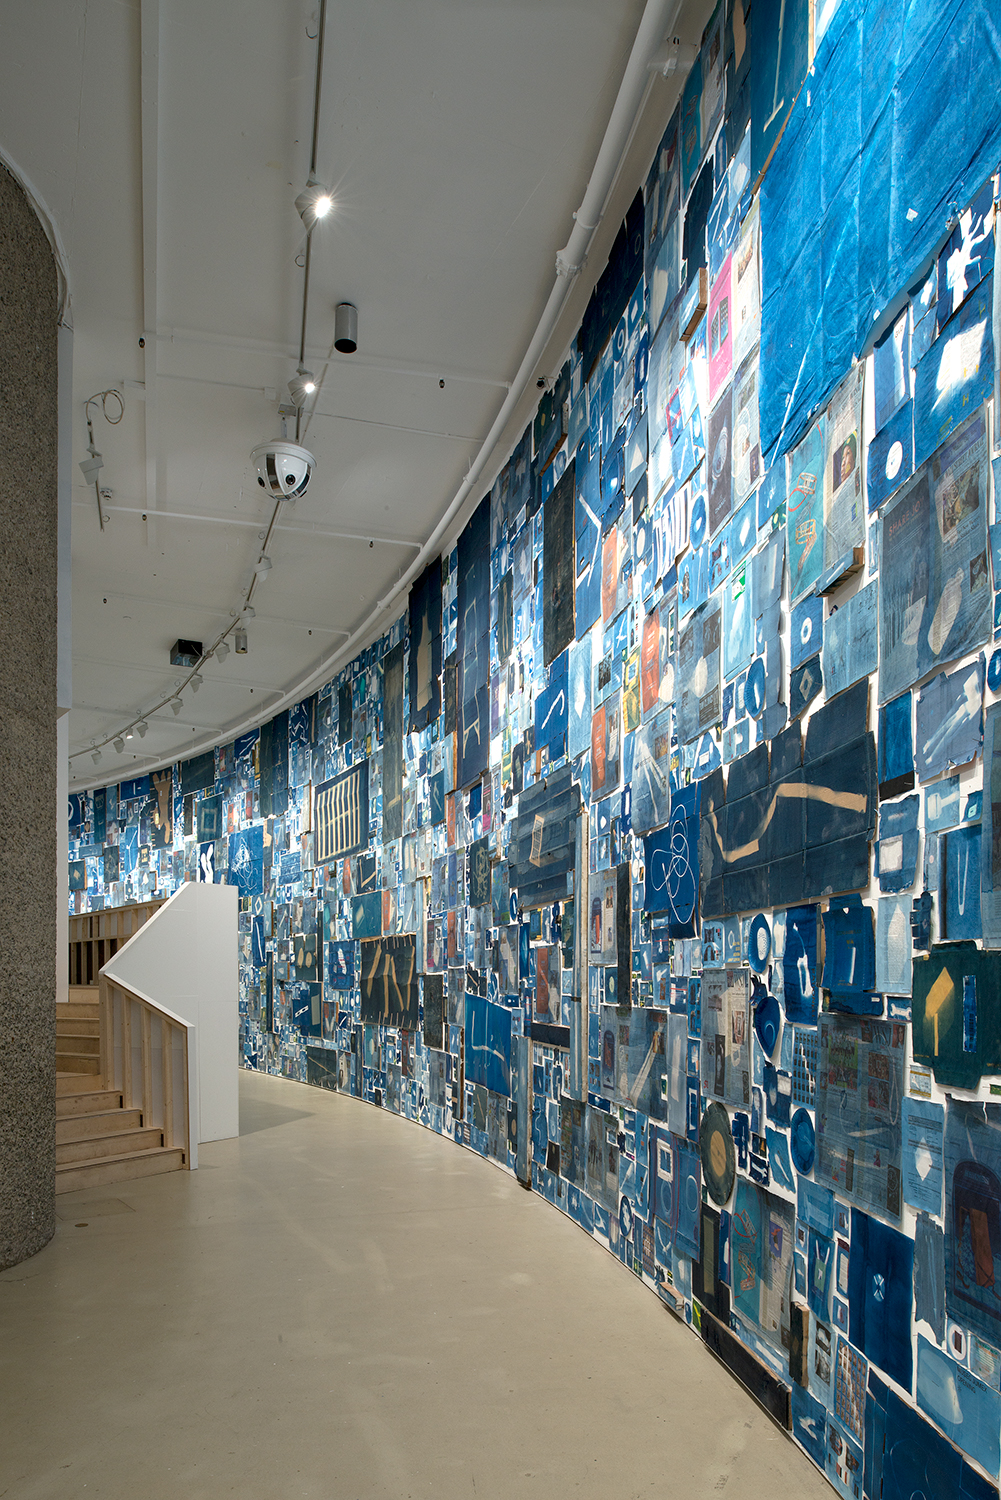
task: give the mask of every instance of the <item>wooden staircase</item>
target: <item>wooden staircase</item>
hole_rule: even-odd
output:
[[[56,1005],[56,1194],[182,1169],[189,1165],[187,1148],[187,1052],[181,1029],[147,1000],[104,978],[91,960],[95,984],[70,986],[70,1002]],[[182,1087],[175,1102],[174,1077]],[[89,945],[78,941],[77,953]],[[175,1059],[175,1042],[181,1047]]]

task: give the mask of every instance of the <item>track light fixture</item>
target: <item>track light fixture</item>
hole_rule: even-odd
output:
[[[224,660],[231,650],[226,640],[221,640],[215,649],[215,656],[218,662]]]
[[[246,629],[238,628],[234,633],[234,650],[236,654],[247,654],[248,650],[248,639]]]
[[[126,741],[131,741],[134,737],[132,726],[125,731],[124,737]]]
[[[179,715],[183,706],[183,701],[179,696],[170,701],[170,705],[171,709],[175,717]]]
[[[91,757],[94,764],[96,765],[100,762],[102,757],[100,749],[95,749],[93,752]]]
[[[136,724],[135,728],[140,738],[144,738],[148,729],[148,724],[145,720],[141,720]]]
[[[329,189],[322,184],[311,174],[304,189],[295,199],[295,205],[308,232],[312,230],[316,222],[329,214],[334,206],[333,197]]]
[[[302,408],[308,399],[316,390],[316,382],[314,374],[299,364],[296,375],[288,384],[288,387],[293,405],[297,410]]]
[[[124,738],[120,736],[113,741],[115,751],[120,754],[123,752],[125,743]]]
[[[245,619],[254,619],[256,613],[254,607],[248,603],[244,608],[242,612]]]
[[[201,675],[196,672],[190,679],[190,685],[194,693],[197,693],[202,683],[203,679]]]
[[[270,559],[266,556],[262,556],[257,565],[255,571],[258,578],[262,580],[270,573],[272,566]]]

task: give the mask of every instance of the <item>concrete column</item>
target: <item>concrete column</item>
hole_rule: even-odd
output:
[[[54,1233],[55,1105],[55,974],[57,874],[57,689],[58,424],[57,273],[47,236],[18,182],[0,165],[0,609],[0,714],[4,729],[0,774],[0,1073],[0,1269],[15,1264],[43,1246]]]

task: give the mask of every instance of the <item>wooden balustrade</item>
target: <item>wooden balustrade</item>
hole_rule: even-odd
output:
[[[164,903],[162,899],[69,916],[69,986],[74,987],[97,987],[100,969],[118,950]]]
[[[197,1166],[197,1123],[191,1116],[197,1088],[194,1026],[137,991],[102,973],[99,978],[101,1072],[104,1089],[122,1091],[122,1109],[141,1109],[144,1127],[156,1127],[163,1132],[163,1148],[183,1150],[185,1167]]]

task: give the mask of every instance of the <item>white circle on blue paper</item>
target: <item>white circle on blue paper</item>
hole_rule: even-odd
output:
[[[1001,690],[1001,650],[997,650],[991,657],[987,670],[987,683],[991,690],[995,692]]]
[[[625,317],[621,317],[615,331],[613,346],[614,358],[616,362],[620,362],[624,355],[627,337]]]
[[[899,438],[892,443],[887,453],[885,471],[885,475],[888,480],[894,479],[899,472],[903,461],[903,447]]]
[[[701,495],[693,502],[690,524],[690,541],[693,549],[699,549],[705,537],[707,524],[707,513],[705,497]]]
[[[754,972],[761,974],[765,972],[771,952],[771,931],[765,914],[760,913],[751,919],[748,937],[748,962]]]
[[[803,647],[807,646],[812,638],[813,628],[813,617],[809,614],[805,614],[801,622],[800,635],[800,642]]]
[[[758,657],[752,663],[748,671],[744,689],[744,700],[747,711],[754,717],[759,717],[764,710],[766,691],[766,679],[764,662],[762,658]]]

